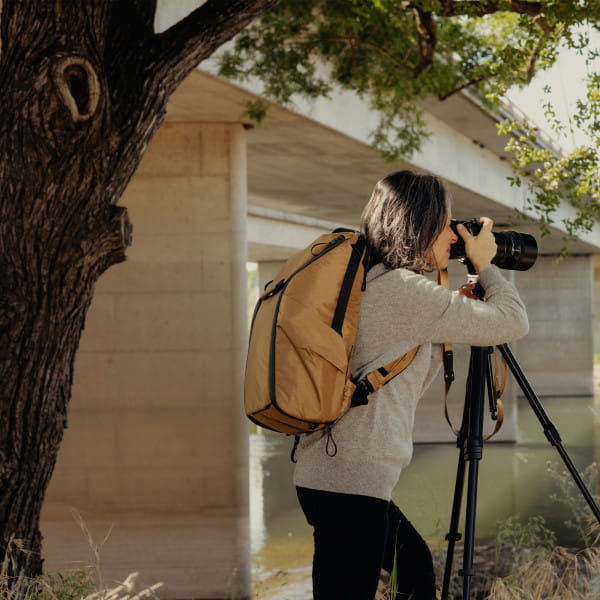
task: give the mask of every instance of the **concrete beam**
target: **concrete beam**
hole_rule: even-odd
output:
[[[350,226],[323,220],[286,213],[257,206],[249,206],[247,223],[248,249],[248,259],[252,262],[261,262],[284,261],[297,251],[305,247],[319,236],[340,227],[353,228]]]
[[[332,221],[356,223],[375,182],[389,172],[405,167],[437,173],[447,180],[454,199],[454,206],[461,218],[486,214],[503,224],[515,216],[515,209],[528,213],[525,188],[511,187],[508,178],[513,172],[503,148],[505,142],[496,135],[496,119],[466,97],[457,96],[442,103],[428,103],[426,119],[432,136],[409,162],[386,163],[370,145],[370,134],[378,118],[366,101],[349,91],[337,91],[327,99],[308,100],[295,97],[293,111],[270,102],[266,121],[248,132],[248,162],[249,192],[256,198],[252,203],[286,212],[313,216]],[[199,120],[227,122],[243,120],[244,101],[260,98],[261,86],[257,81],[240,86],[209,74],[214,65],[209,59],[184,82],[170,103],[168,117],[172,121]],[[541,240],[541,253],[557,254],[563,246],[564,227],[560,220],[574,215],[574,209],[564,201],[555,215],[554,234]],[[600,226],[597,225],[570,248],[574,254],[597,253],[600,249]],[[537,234],[538,227],[534,224],[518,228]]]

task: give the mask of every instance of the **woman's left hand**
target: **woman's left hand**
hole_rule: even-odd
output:
[[[479,299],[473,292],[474,289],[476,284],[474,283],[464,283],[457,291],[458,294],[463,295],[469,298],[475,299]]]

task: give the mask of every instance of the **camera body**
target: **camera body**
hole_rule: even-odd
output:
[[[503,232],[492,232],[497,246],[497,251],[492,263],[500,268],[512,270],[525,271],[532,267],[537,258],[538,250],[537,243],[534,237],[528,234],[514,231],[505,231]],[[482,225],[479,219],[475,218],[467,221],[451,220],[451,227],[459,240],[451,246],[450,259],[466,259],[465,244],[457,229],[457,224],[462,224],[475,237],[481,229]]]

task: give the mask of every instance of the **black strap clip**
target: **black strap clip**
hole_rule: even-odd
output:
[[[352,397],[351,403],[351,407],[367,405],[368,403],[368,395],[374,391],[373,387],[369,381],[365,378],[357,382],[354,382],[356,386],[356,389]]]
[[[455,376],[453,369],[453,350],[445,350],[443,353],[444,379],[447,384],[454,382]]]

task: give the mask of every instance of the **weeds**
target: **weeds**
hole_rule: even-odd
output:
[[[524,520],[514,516],[499,522],[495,543],[488,545],[475,547],[474,566],[475,575],[472,580],[472,595],[478,600],[598,600],[600,596],[600,549],[589,548],[576,553],[555,545],[555,534],[547,527],[543,517],[537,516]],[[462,598],[463,579],[455,574],[451,580],[449,598],[457,600]],[[443,550],[439,547],[434,553],[439,568],[444,566]],[[462,564],[463,546],[456,546],[455,566]],[[442,573],[438,571],[438,581],[442,582]]]
[[[555,482],[559,489],[559,493],[553,494],[550,499],[565,506],[571,516],[564,524],[577,532],[584,546],[592,546],[600,542],[600,524],[598,523],[570,473],[564,470],[559,470],[554,463],[548,463],[547,469],[550,476]],[[592,463],[582,471],[581,478],[587,488],[592,494],[597,491],[600,474],[598,463]],[[600,503],[598,493],[594,494],[596,502]]]
[[[48,573],[32,579],[27,582],[24,594],[7,585],[7,580],[0,581],[0,596],[5,600],[140,600],[148,598],[158,600],[156,592],[163,584],[159,583],[149,586],[142,585],[137,581],[138,573],[132,573],[122,582],[112,587],[99,587],[94,579],[93,568],[77,569],[68,573]]]
[[[487,600],[597,600],[600,595],[600,581],[598,577],[600,570],[600,550],[591,548],[573,554],[564,548],[557,548],[546,556],[520,565],[513,574],[505,578],[498,578],[493,584]]]
[[[30,581],[27,587],[26,600],[79,600],[86,597],[94,591],[96,586],[90,569],[80,569],[67,574],[59,573],[52,573],[44,574]]]
[[[501,529],[497,540],[498,552],[511,557],[508,574],[495,580],[492,585],[487,600],[598,600],[600,596],[600,548],[595,547],[600,539],[600,526],[593,515],[570,474],[565,471],[559,471],[549,462],[548,471],[558,486],[560,493],[553,495],[552,499],[565,505],[572,516],[564,523],[576,531],[585,548],[579,552],[560,547],[554,548],[554,535],[546,528],[542,517],[534,517],[524,526],[510,518]],[[582,479],[588,489],[595,490],[598,482],[598,465],[594,462],[582,472]]]
[[[499,523],[495,547],[496,568],[511,575],[523,564],[527,564],[546,557],[550,554],[556,543],[556,536],[545,524],[545,519],[541,516],[532,517],[523,522],[515,515]]]
[[[122,582],[117,583],[112,587],[104,586],[100,565],[100,551],[110,535],[112,526],[100,544],[96,543],[83,518],[77,511],[72,511],[73,517],[78,523],[87,540],[94,557],[94,562],[91,566],[72,570],[65,573],[46,573],[30,579],[20,577],[11,579],[7,576],[0,576],[0,599],[5,600],[142,600],[146,599],[159,600],[156,591],[164,584],[158,583],[149,586],[142,584],[138,581],[139,573],[132,573]]]

